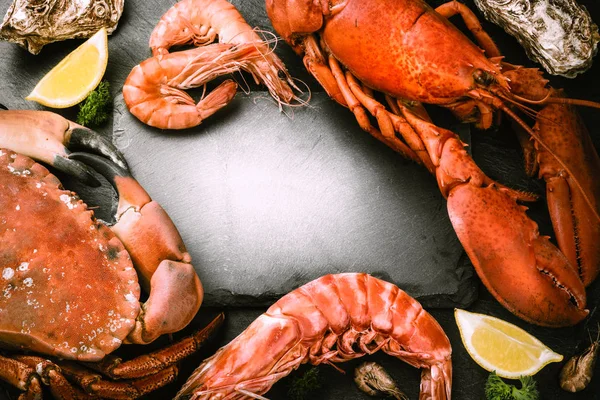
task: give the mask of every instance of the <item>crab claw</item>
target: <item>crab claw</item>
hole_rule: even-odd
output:
[[[16,152],[48,164],[65,173],[73,176],[91,186],[99,186],[99,182],[88,167],[83,163],[68,158],[70,151],[81,150],[105,156],[123,168],[128,168],[123,156],[109,140],[94,131],[68,120],[53,112],[28,110],[0,110],[0,147],[8,148]]]
[[[196,314],[203,300],[203,288],[191,262],[191,258],[175,225],[162,207],[149,196],[141,186],[130,174],[128,170],[103,157],[86,153],[71,153],[68,158],[80,161],[93,168],[107,179],[119,194],[119,201],[115,223],[111,228],[128,251],[136,268],[141,286],[149,293],[149,298],[142,306],[142,311],[136,322],[136,327],[128,337],[129,341],[135,343],[149,343],[163,334],[181,330],[191,321]]]

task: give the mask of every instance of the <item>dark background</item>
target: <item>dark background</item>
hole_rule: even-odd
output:
[[[544,191],[542,183],[526,177],[521,169],[521,156],[509,126],[504,125],[495,131],[480,132],[473,130],[471,140],[473,157],[489,176],[517,188],[530,190],[542,195],[542,200],[530,207],[529,215],[539,223],[543,234],[552,235],[543,199]],[[11,108],[37,108],[21,99],[31,90],[23,82],[35,82],[50,68],[78,45],[82,41],[68,41],[47,46],[39,56],[33,56],[11,44],[2,43],[2,102]],[[600,319],[596,310],[600,290],[598,281],[588,289],[588,306],[592,315],[579,325],[570,328],[552,329],[537,327],[519,320],[499,305],[482,286],[478,289],[478,299],[467,309],[496,316],[516,324],[534,335],[555,351],[568,357],[586,347],[589,343],[588,332],[595,337]],[[144,32],[148,36],[157,19],[147,21],[143,10],[150,10],[158,16],[173,2],[127,1],[119,27],[109,41],[111,56],[106,77],[113,85],[113,93],[118,96],[123,81],[131,68],[151,52],[146,48],[141,49],[130,35],[134,32]],[[451,308],[429,308],[430,312],[437,318],[449,337],[453,346],[453,397],[457,399],[482,399],[483,389],[488,373],[474,363],[462,346]],[[232,339],[267,307],[248,308],[228,307],[226,325],[217,337],[199,353],[183,363],[179,380],[165,389],[154,394],[154,398],[171,397],[201,360]],[[358,399],[367,397],[356,389],[352,381],[352,373],[359,360],[339,365],[347,372],[344,376],[329,366],[318,367],[326,385],[311,398],[329,399]],[[562,363],[555,363],[546,367],[535,376],[544,399],[600,399],[600,380],[594,379],[589,388],[576,395],[560,391],[557,380]],[[597,62],[592,69],[572,80],[558,77],[550,78],[552,86],[565,88],[571,97],[600,101],[600,86],[596,82],[600,67]],[[388,356],[375,355],[367,358],[379,361],[392,375],[411,398],[418,398],[420,372]],[[484,27],[496,41],[510,63],[534,66],[527,58],[517,42],[497,27],[483,21]],[[307,83],[316,96],[323,96],[322,91],[304,69],[301,60],[283,42],[276,49],[293,75]],[[250,24],[273,32],[265,12],[262,0],[233,1]],[[596,148],[600,148],[600,135],[597,130],[600,119],[598,110],[580,108],[580,112],[591,132]],[[71,187],[77,190],[91,204],[100,203],[113,196],[110,189],[91,193],[73,182]],[[305,366],[287,378],[280,381],[266,396],[273,399],[284,399],[291,379],[305,371]],[[193,325],[174,337],[180,337],[203,325],[218,311],[214,308],[203,307]],[[129,346],[118,350],[125,357],[130,357],[160,346],[168,341],[164,339],[150,346],[142,347]],[[455,122],[448,113],[430,108],[439,125],[451,125]],[[596,2],[590,0],[579,2],[585,4],[596,22],[600,21],[600,7]],[[342,107],[334,106],[335,118],[353,119],[351,113]],[[0,391],[0,397],[16,398],[17,392],[3,385]],[[108,220],[110,213],[106,207],[99,209],[100,215]],[[383,145],[374,144],[373,151],[390,152]],[[61,112],[73,119],[76,109]],[[225,111],[219,117],[226,119],[236,112]],[[8,8],[8,1],[2,0],[0,8],[2,12]],[[214,122],[208,121],[203,128],[208,130]],[[429,4],[436,6],[444,2],[436,1]],[[477,12],[471,1],[465,1],[469,5]],[[460,20],[455,18],[457,25],[462,28]],[[255,356],[260,357],[260,348]],[[239,280],[248,279],[242,275]]]

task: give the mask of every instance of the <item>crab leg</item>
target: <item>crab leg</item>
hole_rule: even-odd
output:
[[[115,224],[111,228],[128,251],[137,270],[141,286],[150,294],[149,299],[143,304],[134,329],[127,338],[129,342],[142,344],[151,342],[163,334],[179,331],[191,321],[200,307],[203,297],[203,288],[191,262],[191,258],[176,227],[163,208],[153,200],[127,170],[107,159],[96,155],[85,153],[72,153],[69,158],[81,161],[90,166],[105,177],[120,195]]]
[[[37,375],[35,370],[24,363],[13,359],[0,356],[0,378],[15,387],[25,392],[19,398],[18,400],[41,399],[42,391],[38,375]]]
[[[132,360],[126,361],[114,356],[108,355],[101,362],[95,363],[86,363],[87,366],[105,375],[115,379],[132,379],[145,377],[171,366],[199,350],[206,341],[222,324],[225,318],[223,313],[220,313],[205,327],[194,334],[164,348],[151,353],[140,356]]]
[[[110,399],[135,399],[160,388],[174,381],[179,371],[175,365],[167,368],[147,377],[139,379],[114,382],[105,380],[100,374],[93,373],[86,371],[73,362],[64,361],[58,363],[65,377],[83,388],[88,395],[101,398]]]
[[[0,356],[0,378],[25,392],[20,396],[18,400],[40,399],[42,394],[40,381],[49,387],[54,398],[69,400],[100,398],[121,399],[134,399],[174,381],[178,372],[175,364],[197,351],[204,343],[224,322],[224,314],[220,312],[207,326],[190,336],[157,351],[123,362],[120,358],[108,355],[99,363],[83,363],[88,367],[100,372],[102,375],[90,371],[74,362],[64,361],[52,361],[38,356],[18,355],[9,358]],[[107,381],[103,376],[121,380],[117,382]]]
[[[0,110],[0,124],[2,128],[2,135],[0,135],[0,147],[9,148],[16,152],[51,165],[61,171],[76,177],[91,186],[98,186],[99,182],[94,177],[88,167],[81,163],[68,158],[69,151],[79,149],[103,155],[122,167],[127,168],[126,162],[123,156],[112,144],[108,139],[89,129],[66,119],[59,115],[52,112],[24,110]]]
[[[102,398],[113,399],[135,399],[173,382],[177,376],[178,371],[176,366],[171,366],[154,374],[141,379],[113,382],[105,380],[101,375],[87,371],[74,362],[62,361],[53,362],[37,356],[19,356],[19,361],[9,360],[23,365],[26,372],[32,375],[32,382],[39,384],[37,372],[41,375],[44,383],[48,385],[54,398],[68,400],[76,400]],[[37,387],[38,391],[32,397],[31,390],[20,396],[18,400],[35,399],[41,399],[41,388]],[[74,382],[77,386],[72,385],[70,381]],[[85,389],[81,391],[78,387]]]
[[[15,360],[26,365],[39,376],[44,384],[50,388],[53,398],[64,400],[71,400],[88,399],[93,398],[68,382],[59,366],[47,359],[38,356],[20,355],[14,357]]]

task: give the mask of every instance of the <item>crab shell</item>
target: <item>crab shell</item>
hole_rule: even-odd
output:
[[[0,347],[25,349],[70,359],[93,361],[100,359],[117,348],[134,327],[136,318],[140,312],[140,286],[129,255],[110,229],[96,220],[91,210],[72,192],[63,190],[60,181],[44,167],[28,157],[0,148],[0,255]]]

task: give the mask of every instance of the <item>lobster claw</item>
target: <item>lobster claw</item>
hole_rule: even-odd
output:
[[[559,100],[566,99],[562,91],[549,88],[538,70],[533,68],[518,68],[505,72],[511,81],[512,93],[540,102],[548,101],[537,113],[534,131],[543,142],[543,146],[538,140],[521,140],[527,162],[526,171],[533,176],[538,169],[538,175],[545,180],[548,206],[558,245],[569,261],[576,268],[585,286],[591,284],[600,272],[600,186],[597,181],[600,171],[600,158],[595,150],[588,131],[574,107],[568,104],[561,104]]]
[[[455,134],[423,120],[406,110],[402,110],[407,120],[419,133],[436,168],[436,175],[440,189],[448,201],[448,210],[451,222],[460,241],[472,262],[481,280],[493,296],[510,311],[524,320],[538,325],[555,327],[570,326],[576,324],[587,316],[585,287],[575,266],[546,237],[540,236],[537,224],[525,214],[526,207],[519,205],[516,201],[532,201],[536,197],[502,186],[486,176],[464,149],[464,145]]]
[[[573,265],[577,267],[579,275],[585,286],[591,285],[600,272],[600,222],[597,217],[600,213],[600,186],[597,182],[597,178],[600,174],[600,161],[586,128],[572,105],[551,104],[544,107],[538,114],[538,120],[535,127],[538,133],[567,166],[568,172],[557,163],[556,158],[535,143],[540,175],[546,182],[547,202],[553,226],[559,247]]]
[[[482,188],[471,184],[457,185],[448,195],[448,210],[452,224],[462,244],[473,263],[478,274],[485,286],[500,303],[516,315],[529,322],[540,325],[554,327],[572,326],[587,317],[585,288],[576,270],[562,253],[545,237],[539,235],[537,224],[528,218],[525,212],[526,207],[519,205],[507,191],[492,184]]]

